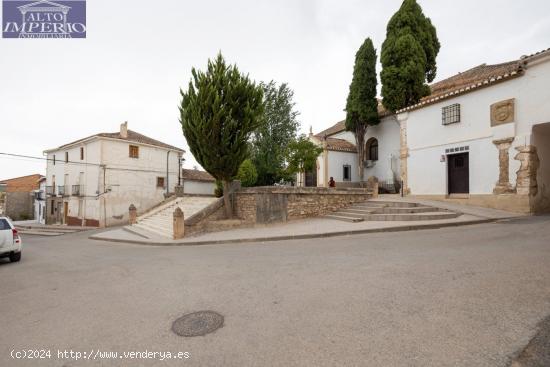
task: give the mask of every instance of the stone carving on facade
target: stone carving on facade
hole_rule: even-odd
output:
[[[514,139],[513,136],[509,138],[503,139],[493,141],[499,151],[499,179],[496,185],[493,190],[493,194],[501,194],[512,193],[515,191],[509,181],[509,149]]]
[[[491,105],[490,108],[491,122],[491,126],[495,126],[503,124],[512,122],[514,121],[515,107],[515,99],[507,99],[509,100],[500,101]]]
[[[517,194],[536,196],[538,192],[537,179],[537,172],[540,163],[539,160],[536,147],[532,145],[527,145],[525,146],[520,146],[515,148],[518,152],[515,157],[515,159],[520,161],[521,165],[519,169],[516,173],[517,175],[516,188]]]

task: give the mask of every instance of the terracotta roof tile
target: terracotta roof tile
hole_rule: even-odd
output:
[[[215,178],[207,172],[193,169],[182,169],[182,178],[185,180],[197,181],[214,182]]]
[[[39,181],[43,176],[39,174],[30,175],[14,178],[2,180],[0,182],[1,183],[6,185],[6,192],[31,192],[35,190],[39,189]]]
[[[336,151],[353,152],[357,152],[356,147],[356,146],[348,141],[343,139],[331,138],[327,138],[327,149],[329,150]]]
[[[114,139],[124,140],[129,142],[133,142],[151,145],[173,150],[184,152],[184,150],[180,148],[173,146],[164,143],[131,130],[127,130],[127,138],[123,138],[119,132],[111,133],[99,133],[68,143],[51,150],[57,150],[62,149],[77,143],[82,142],[95,137],[102,137]]]

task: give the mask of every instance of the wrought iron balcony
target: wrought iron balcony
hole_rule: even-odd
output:
[[[46,186],[45,190],[46,194],[46,195],[50,195],[51,196],[55,195],[55,186]]]
[[[62,196],[66,196],[69,195],[69,187],[67,186],[59,185],[57,190],[57,194]]]
[[[72,189],[71,194],[73,196],[77,196],[79,197],[84,196],[85,191],[84,186],[85,185],[72,185]]]

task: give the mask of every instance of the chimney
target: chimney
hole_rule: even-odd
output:
[[[120,134],[121,138],[126,139],[128,136],[128,123],[126,120],[124,123],[120,125]]]

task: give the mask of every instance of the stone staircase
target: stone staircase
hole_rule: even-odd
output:
[[[325,218],[350,222],[375,221],[420,221],[456,218],[462,214],[443,209],[412,202],[398,201],[388,201],[370,200],[368,201],[354,204],[351,206],[326,215]]]
[[[185,196],[169,200],[164,203],[137,217],[137,223],[130,226],[130,228],[148,231],[163,237],[172,238],[173,234],[173,215],[174,211],[178,206],[183,212],[186,219],[193,215],[217,200],[217,198],[213,197]]]

